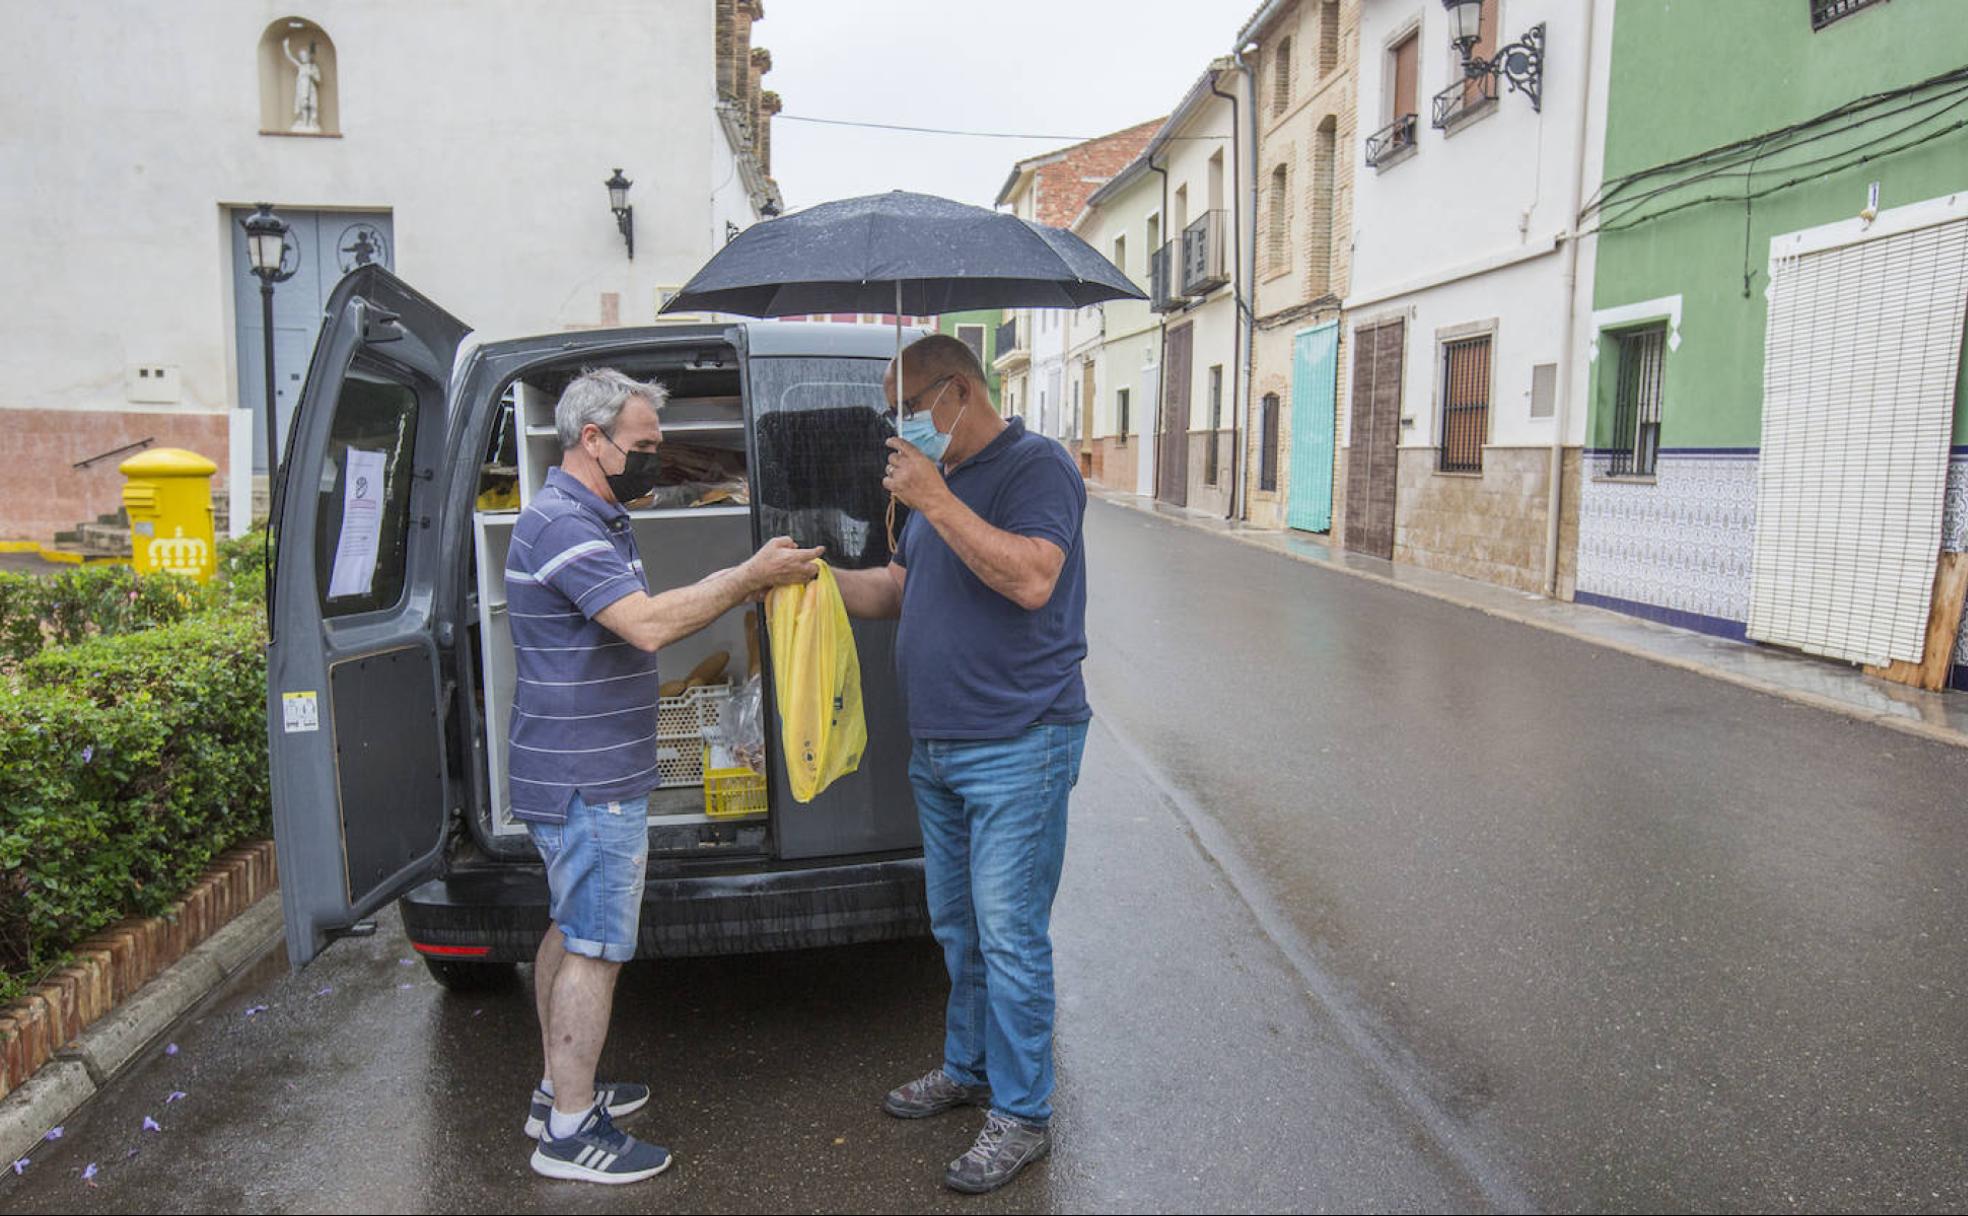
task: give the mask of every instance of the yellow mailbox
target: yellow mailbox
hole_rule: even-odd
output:
[[[164,572],[206,581],[214,574],[216,555],[210,480],[218,468],[212,461],[186,449],[164,448],[143,452],[123,462],[118,469],[127,478],[122,498],[130,520],[133,568],[140,573]]]

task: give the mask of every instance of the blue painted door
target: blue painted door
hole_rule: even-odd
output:
[[[1287,506],[1287,523],[1291,528],[1315,532],[1328,532],[1331,528],[1335,429],[1337,346],[1338,324],[1333,322],[1296,334],[1293,347],[1291,472]]]
[[[331,293],[343,276],[362,264],[394,268],[393,228],[390,214],[275,209],[290,226],[284,265],[293,275],[274,287],[275,409],[282,449]],[[259,280],[253,276],[240,221],[251,209],[233,209],[231,235],[240,408],[254,411],[253,471],[264,474],[266,460],[263,307]]]

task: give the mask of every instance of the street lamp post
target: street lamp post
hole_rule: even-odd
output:
[[[275,484],[279,463],[279,450],[275,407],[276,385],[273,308],[274,285],[293,276],[294,270],[282,271],[289,225],[272,212],[271,204],[262,202],[251,215],[241,221],[246,236],[252,273],[260,280],[262,293],[265,385],[264,403],[268,465],[269,507],[271,511],[271,488]]]

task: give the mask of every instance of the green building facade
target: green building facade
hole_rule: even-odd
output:
[[[1968,397],[1960,377],[1961,298],[1968,227],[1968,7],[1955,0],[1619,0],[1614,23],[1602,183],[1580,224],[1597,238],[1586,442],[1579,498],[1577,599],[1727,636],[1759,638],[1851,660],[1883,641],[1818,641],[1877,609],[1884,632],[1894,578],[1903,590],[1917,580],[1918,552],[1938,528],[1941,549],[1968,546]],[[1815,596],[1816,632],[1788,633],[1791,608]],[[1954,654],[1956,683],[1968,686],[1968,639]]]
[[[994,309],[947,314],[939,318],[938,325],[939,332],[957,337],[971,345],[979,357],[985,372],[993,406],[1002,412],[1000,377],[993,367],[997,352],[998,331],[1005,318],[1003,311]]]

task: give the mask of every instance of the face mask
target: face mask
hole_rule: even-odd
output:
[[[609,435],[603,435],[624,457],[624,469],[621,473],[604,474],[608,485],[618,504],[624,504],[643,497],[657,485],[660,475],[660,455],[654,452],[622,450]]]
[[[933,415],[934,406],[941,401],[942,391],[938,392],[937,400],[929,407],[899,421],[898,432],[901,438],[917,448],[932,462],[941,462],[947,450],[952,435],[937,430]],[[962,410],[953,426],[961,422]]]

